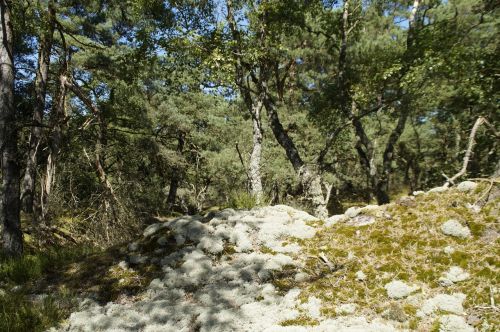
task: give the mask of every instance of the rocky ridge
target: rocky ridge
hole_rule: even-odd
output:
[[[489,217],[498,211],[498,199],[480,207],[486,215],[476,218],[479,222],[471,224],[469,218],[478,214],[469,207],[466,214],[463,209],[474,200],[480,188],[467,182],[456,189],[433,190],[404,198],[393,204],[349,209],[345,213],[322,221],[302,211],[283,205],[240,211],[229,209],[203,216],[186,216],[148,226],[140,239],[128,245],[128,260],[117,265],[125,272],[141,265],[154,264],[162,269],[162,278],[153,279],[138,301],[130,303],[108,303],[102,306],[91,299],[85,299],[60,330],[67,331],[392,331],[494,331],[499,315],[494,303],[497,282],[498,262],[488,260],[487,250],[498,243],[498,222]],[[457,205],[462,213],[452,213],[450,218],[437,209],[433,218],[424,222],[418,219],[402,220],[403,212],[417,214],[417,209],[429,206],[438,199]],[[406,266],[392,255],[405,255],[405,250],[421,255],[445,257],[442,265],[429,266],[421,272],[417,267]],[[483,248],[485,262],[480,267],[484,275],[478,280],[475,266],[461,255],[469,245],[483,244],[485,233],[494,234]],[[482,280],[490,280],[491,293],[482,311],[467,301],[472,299],[460,285],[483,287]],[[419,245],[429,251],[419,252]]]

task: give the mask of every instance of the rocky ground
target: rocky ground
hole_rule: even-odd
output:
[[[426,193],[419,192],[388,205],[349,209],[343,214],[321,221],[302,211],[283,205],[240,211],[229,209],[203,216],[186,216],[148,226],[138,240],[128,245],[126,259],[111,267],[110,271],[119,276],[118,284],[126,285],[146,266],[154,266],[161,271],[138,297],[100,304],[91,298],[82,299],[79,311],[73,313],[63,326],[53,330],[70,331],[376,331],[495,331],[500,321],[497,306],[499,230],[498,225],[499,200],[495,184],[465,182],[452,189],[438,188]]]

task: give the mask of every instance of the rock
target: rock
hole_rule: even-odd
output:
[[[364,215],[359,215],[357,216],[352,218],[346,223],[350,226],[359,227],[369,225],[375,223],[376,219],[372,216]]]
[[[472,204],[468,203],[467,202],[466,207],[474,213],[478,213],[481,212],[481,207],[475,204]]]
[[[446,254],[450,254],[449,255],[454,253],[455,251],[455,249],[454,248],[450,246],[446,246],[443,250]]]
[[[382,317],[386,318],[386,319],[395,321],[400,322],[404,322],[408,320],[408,316],[403,309],[398,303],[391,303],[390,308],[385,311],[382,313]]]
[[[128,245],[128,250],[132,252],[134,252],[138,250],[139,248],[139,244],[137,242],[133,242]]]
[[[320,313],[321,307],[321,300],[313,296],[308,298],[308,302],[305,303],[301,305],[301,306],[308,314],[311,318],[315,319],[319,319],[321,316],[321,311]]]
[[[468,325],[464,317],[459,316],[455,315],[445,315],[441,316],[439,321],[440,323],[439,332],[473,332],[476,330],[472,326]]]
[[[22,288],[22,286],[21,285],[17,285],[11,288],[11,292],[17,292],[21,290]]]
[[[478,326],[482,322],[481,318],[476,315],[472,314],[471,314],[467,316],[467,324],[474,326]]]
[[[452,236],[454,237],[465,238],[470,237],[471,233],[468,227],[464,226],[458,221],[454,219],[450,219],[441,225],[441,231],[446,235]]]
[[[177,245],[180,246],[184,244],[186,240],[185,236],[178,234],[176,235],[175,236],[175,240]]]
[[[130,255],[129,258],[129,262],[132,264],[143,264],[147,262],[149,258],[147,256],[135,255]]]
[[[418,286],[410,286],[403,282],[399,280],[394,280],[384,286],[386,290],[389,297],[395,299],[401,299],[406,297],[416,290],[418,290]]]
[[[425,192],[423,191],[413,191],[413,196],[417,196],[425,194]]]
[[[129,266],[127,262],[125,261],[120,261],[118,265],[121,269],[126,270],[130,267]]]
[[[447,287],[452,285],[455,283],[467,280],[470,276],[470,274],[465,271],[461,268],[457,266],[453,266],[439,279],[439,283],[443,286]]]
[[[162,237],[158,238],[157,243],[158,245],[163,246],[167,244],[168,243],[168,239],[164,236],[160,236]]]
[[[309,279],[309,275],[308,274],[303,272],[300,272],[295,275],[294,280],[297,282],[303,282]]]
[[[457,185],[457,190],[462,191],[460,192],[465,192],[474,190],[477,186],[477,183],[470,181],[463,181]]]
[[[166,227],[167,227],[168,223],[156,223],[151,225],[150,225],[145,229],[143,233],[143,237],[148,237],[154,234],[160,230]]]
[[[353,218],[357,216],[361,211],[361,209],[357,207],[351,207],[347,209],[344,214],[346,214],[344,215],[350,218]]]
[[[451,295],[443,294],[439,294],[430,299],[425,300],[421,308],[417,313],[417,317],[423,317],[431,314],[435,311],[440,310],[459,315],[463,314],[464,309],[462,304],[466,297],[466,295],[459,293],[455,293]]]
[[[367,279],[367,276],[366,275],[363,271],[359,270],[361,271],[357,271],[355,275],[356,276],[356,280],[361,281],[363,281]]]
[[[339,222],[345,221],[347,218],[347,216],[343,214],[339,215],[335,215],[330,217],[325,220],[325,224],[323,224],[327,227],[333,226]]]
[[[337,307],[335,311],[336,311],[337,314],[342,315],[348,315],[353,314],[355,313],[357,308],[357,304],[353,303],[346,303],[348,304],[343,304]]]
[[[441,187],[436,187],[429,190],[428,193],[441,193],[447,191],[449,188],[446,186],[439,186]]]

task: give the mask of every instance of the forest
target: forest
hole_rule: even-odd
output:
[[[0,0],[1,20],[0,71],[1,203],[0,207],[1,262],[12,262],[66,248],[83,247],[102,251],[132,240],[147,226],[159,220],[188,215],[203,215],[231,208],[236,210],[288,204],[324,221],[354,206],[393,203],[401,197],[436,187],[451,188],[462,180],[500,177],[499,102],[500,98],[499,3],[493,0],[35,0]]]

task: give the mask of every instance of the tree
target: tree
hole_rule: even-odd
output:
[[[0,0],[1,30],[0,63],[0,144],[2,156],[2,175],[3,181],[0,211],[1,224],[3,225],[3,248],[7,255],[18,256],[22,254],[23,250],[23,238],[20,221],[20,197],[19,168],[17,150],[17,132],[16,111],[14,103],[14,59],[13,38],[12,15],[11,11],[12,5],[11,1]]]
[[[32,213],[35,221],[39,221],[41,199],[40,195],[36,195],[37,172],[39,149],[42,148],[42,129],[45,106],[46,95],[49,73],[50,60],[56,21],[55,4],[52,0],[48,2],[47,8],[40,8],[41,24],[39,41],[38,62],[35,81],[35,101],[33,109],[33,122],[31,128],[25,173],[22,186],[22,207],[25,212]]]

